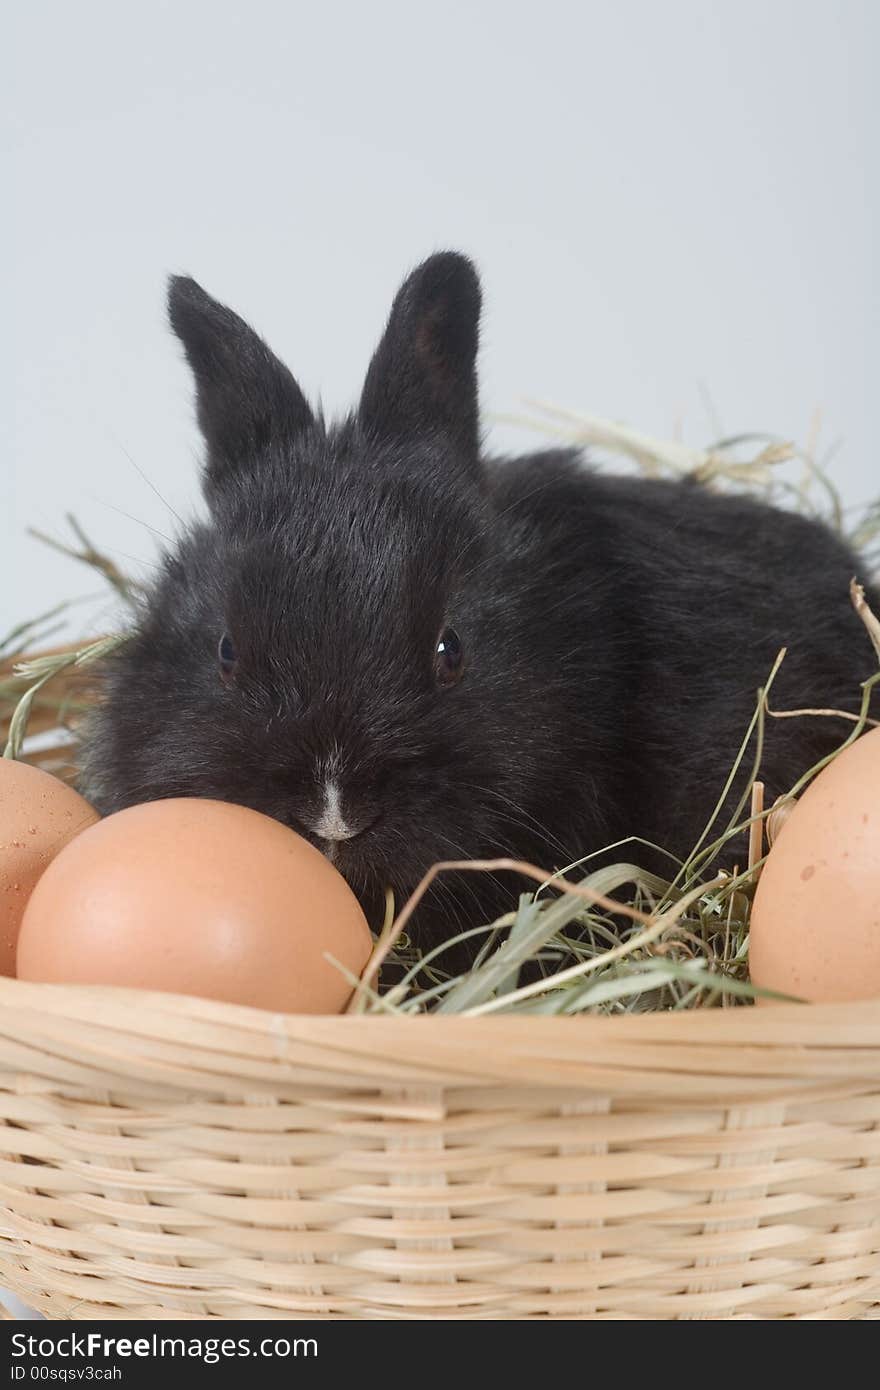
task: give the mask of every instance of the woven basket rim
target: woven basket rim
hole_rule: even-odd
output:
[[[843,1083],[874,1086],[880,1071],[880,1000],[814,1005],[779,1004],[751,1008],[617,1016],[539,1017],[419,1017],[288,1015],[193,997],[101,986],[41,984],[2,978],[0,982],[0,1070],[20,1072],[26,1050],[35,1049],[47,1076],[74,1078],[81,1067],[100,1070],[120,1085],[158,1086],[163,1091],[281,1092],[292,1085],[321,1085],[344,1078],[352,1085],[463,1086],[533,1085],[663,1095],[673,1104],[724,1104],[736,1096],[756,1101],[784,1091],[835,1090]]]
[[[38,1041],[62,1058],[66,1041],[77,1038],[86,1054],[122,1077],[149,1055],[163,1083],[177,1084],[178,1077],[167,1061],[168,1049],[187,1048],[185,1071],[203,1078],[232,1070],[282,1081],[294,1070],[323,1070],[400,1080],[528,1081],[595,1086],[662,1072],[716,1077],[720,1084],[746,1081],[761,1086],[774,1077],[802,1081],[880,1074],[880,999],[834,1004],[772,1004],[749,1009],[716,1009],[631,1015],[546,1017],[492,1015],[477,1017],[434,1015],[400,1017],[279,1013],[202,998],[117,987],[34,983],[0,976],[0,1068],[8,1064],[4,1054],[21,1042]]]
[[[765,1031],[763,1025],[802,1016],[810,1018],[812,1025],[839,1024],[855,1016],[864,1022],[876,1016],[880,1035],[880,997],[830,1002],[773,1001],[749,1007],[648,1011],[640,1013],[600,1014],[581,1013],[554,1017],[492,1013],[477,1018],[434,1013],[402,1016],[311,1013],[287,1013],[193,995],[104,984],[69,984],[36,982],[0,975],[0,1008],[41,1001],[41,1006],[61,1014],[69,1003],[77,1013],[77,1002],[108,1001],[125,1010],[140,1004],[154,1005],[169,1013],[213,1015],[218,1019],[265,1029],[268,1021],[282,1018],[291,1022],[348,1025],[353,1023],[446,1028],[461,1023],[502,1023],[531,1031],[536,1024],[602,1030],[611,1028],[641,1036],[657,1031],[667,1032],[671,1025],[684,1025],[685,1032],[718,1031],[727,1036],[731,1026],[749,1033]]]
[[[0,1008],[33,1008],[57,1016],[79,1018],[85,1012],[116,1020],[122,1027],[134,1010],[152,1009],[170,1016],[192,1017],[262,1033],[276,1031],[280,1021],[301,1034],[314,1031],[317,1037],[335,1029],[370,1028],[391,1032],[416,1027],[440,1036],[457,1030],[471,1034],[474,1027],[496,1027],[528,1037],[537,1029],[562,1035],[578,1030],[585,1034],[660,1040],[674,1037],[710,1040],[775,1041],[784,1035],[809,1039],[835,1032],[842,1045],[853,1046],[854,1035],[865,1035],[866,1046],[880,1045],[880,998],[817,1003],[773,1002],[751,1007],[613,1014],[578,1014],[554,1017],[492,1013],[475,1018],[459,1015],[424,1014],[403,1016],[300,1013],[286,1013],[191,995],[107,985],[40,983],[0,975]]]

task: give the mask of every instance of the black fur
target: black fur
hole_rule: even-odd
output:
[[[746,499],[719,496],[697,486],[596,475],[574,451],[550,451],[510,461],[479,457],[476,368],[480,292],[473,266],[459,255],[428,259],[400,289],[356,413],[331,429],[312,414],[293,378],[245,323],[187,279],[171,280],[170,316],[193,370],[207,451],[205,480],[210,512],[168,558],[133,638],[114,662],[87,749],[83,789],[104,814],[146,799],[185,795],[225,798],[257,808],[314,837],[328,775],[339,783],[345,820],[358,834],[334,847],[334,857],[376,921],[387,883],[401,900],[435,859],[513,854],[551,869],[626,836],[640,835],[682,855],[691,848],[717,798],[779,647],[790,649],[774,690],[774,705],[857,708],[860,682],[872,673],[873,654],[847,596],[858,560],[824,527]],[[771,799],[842,738],[839,720],[769,720],[763,774]],[[438,887],[417,918],[425,936],[436,940],[471,918],[509,905],[512,885],[470,875]],[[464,643],[465,675],[454,689],[437,688],[433,662],[438,635],[449,623]],[[233,680],[220,681],[216,646],[228,631],[239,661]]]

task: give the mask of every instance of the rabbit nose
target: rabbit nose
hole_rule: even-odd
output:
[[[379,810],[366,807],[353,814],[343,809],[342,794],[338,781],[330,776],[323,784],[319,814],[309,820],[309,828],[318,838],[335,843],[353,838],[369,828],[379,817]]]

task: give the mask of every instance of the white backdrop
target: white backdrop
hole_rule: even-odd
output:
[[[880,6],[871,0],[561,0],[412,3],[220,3],[33,2],[9,7],[4,18],[2,275],[4,280],[1,630],[68,595],[95,593],[95,578],[24,536],[28,524],[60,536],[67,509],[126,567],[146,565],[174,519],[138,471],[185,517],[197,504],[197,443],[186,370],[164,323],[164,275],[185,269],[253,321],[330,411],[353,400],[397,282],[413,263],[440,246],[464,248],[481,263],[487,302],[483,348],[484,410],[501,414],[530,394],[613,417],[665,436],[681,422],[688,441],[709,443],[719,428],[704,404],[704,382],[724,431],[766,429],[803,440],[818,406],[828,440],[843,437],[835,473],[849,502],[880,492],[875,422],[879,324],[876,266],[880,135],[874,66],[880,46]],[[107,624],[106,609],[92,603],[75,610],[81,631]]]

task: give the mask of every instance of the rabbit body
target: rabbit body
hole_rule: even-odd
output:
[[[860,683],[872,673],[873,654],[847,594],[859,561],[826,527],[748,498],[717,494],[697,485],[596,474],[575,451],[551,450],[512,459],[486,458],[479,447],[476,369],[480,292],[473,266],[463,257],[444,252],[426,261],[401,287],[355,413],[331,427],[311,411],[293,377],[246,324],[186,278],[171,281],[170,316],[195,375],[209,513],[170,552],[130,639],[106,669],[104,695],[87,738],[82,788],[103,814],[155,797],[196,796],[232,800],[277,817],[317,843],[347,877],[376,926],[389,886],[400,904],[435,860],[511,856],[553,869],[632,835],[684,856],[699,836],[722,789],[778,650],[789,649],[773,689],[773,706],[858,709]],[[518,887],[512,878],[464,874],[439,881],[414,919],[422,940],[434,942],[510,907]],[[840,719],[769,719],[762,772],[772,798],[842,739]],[[611,854],[659,868],[654,852],[628,847]]]

